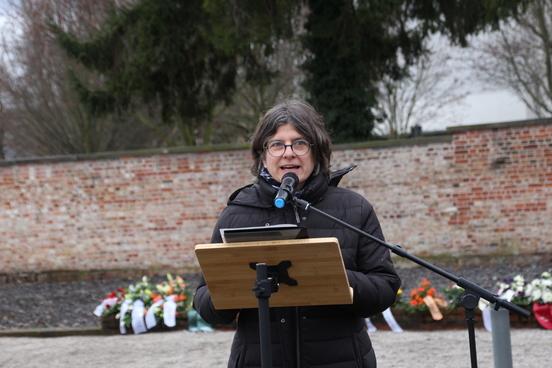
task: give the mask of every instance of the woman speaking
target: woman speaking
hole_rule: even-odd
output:
[[[376,367],[376,360],[366,328],[365,318],[383,311],[394,302],[400,281],[391,261],[389,250],[315,213],[308,213],[289,202],[282,208],[275,208],[273,201],[283,178],[286,173],[294,173],[298,179],[295,195],[316,207],[378,238],[383,239],[382,231],[374,210],[368,201],[356,192],[336,186],[349,169],[330,172],[331,142],[322,117],[313,107],[302,101],[290,100],[274,106],[260,120],[254,134],[251,149],[253,157],[252,172],[257,179],[253,184],[239,189],[230,196],[227,206],[220,215],[212,236],[212,243],[222,243],[219,229],[293,223],[306,228],[310,237],[336,237],[339,241],[349,283],[353,290],[353,304],[346,305],[270,308],[273,367],[299,368],[314,367],[323,368]],[[237,318],[237,328],[232,345],[228,367],[261,367],[258,309],[218,310],[214,308],[207,285],[201,281],[194,297],[194,306],[204,320],[213,324],[230,323]]]

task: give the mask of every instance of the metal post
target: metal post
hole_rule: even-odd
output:
[[[512,368],[511,338],[510,335],[510,324],[509,311],[504,308],[500,308],[498,311],[493,308],[491,310],[492,340],[494,363],[494,368]]]

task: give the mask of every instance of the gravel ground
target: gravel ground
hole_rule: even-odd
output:
[[[0,296],[3,301],[0,305],[0,330],[48,328],[63,328],[100,327],[100,320],[92,314],[95,307],[107,293],[119,287],[125,287],[138,280],[120,279],[111,279],[102,281],[45,283],[22,283],[0,284]],[[552,268],[552,264],[549,261],[524,267],[503,264],[484,267],[469,267],[449,269],[451,272],[475,282],[493,292],[497,281],[501,279],[521,274],[528,278],[539,276],[542,271]],[[439,289],[453,284],[446,279],[418,267],[397,269],[403,281],[403,287],[405,291],[415,287],[417,282],[423,277],[428,277]],[[187,278],[191,284],[197,281],[197,275]]]
[[[14,338],[0,337],[0,366],[8,368],[41,368],[45,366],[64,368],[95,368],[100,367],[165,368],[173,367],[186,368],[226,367],[233,332],[200,333],[194,334],[187,331],[177,331],[165,333],[152,333],[139,335],[111,336],[78,336],[51,338],[34,338],[22,337]],[[470,358],[467,332],[460,330],[447,330],[449,331],[395,333],[380,331],[370,334],[378,361],[378,368],[405,367],[413,368],[452,367],[470,367]],[[552,344],[552,331],[533,329],[514,329],[511,333],[513,366],[517,368],[541,368],[550,366],[550,348]],[[483,330],[476,330],[478,367],[493,368],[493,358],[491,334]]]

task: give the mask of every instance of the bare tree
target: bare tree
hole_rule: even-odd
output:
[[[463,78],[451,76],[458,67],[454,57],[443,51],[443,49],[451,50],[442,39],[435,38],[427,49],[426,53],[420,57],[413,66],[404,66],[406,74],[404,78],[396,80],[386,76],[379,84],[379,91],[378,108],[374,110],[379,122],[375,127],[375,133],[395,138],[409,133],[411,128],[417,126],[422,127],[438,118],[445,123],[452,117],[445,107],[461,103],[467,95],[466,84]]]
[[[473,42],[474,54],[473,65],[479,77],[492,85],[510,89],[521,99],[529,110],[537,117],[544,117],[552,115],[552,0],[535,0],[530,5],[528,11],[501,25],[500,30]]]
[[[0,61],[0,88],[4,110],[1,116],[5,130],[10,136],[10,146],[17,152],[18,156],[66,154],[71,153],[85,153],[134,147],[144,139],[138,135],[151,130],[134,119],[117,116],[96,117],[84,108],[73,85],[69,71],[80,78],[87,78],[90,83],[98,82],[80,66],[70,60],[59,47],[48,25],[52,22],[75,34],[84,36],[98,29],[106,14],[125,2],[114,0],[87,1],[71,0],[22,0],[12,3],[9,14],[11,21],[11,38],[3,38],[0,47],[2,57]]]

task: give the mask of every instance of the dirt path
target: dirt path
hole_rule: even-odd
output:
[[[140,335],[118,336],[83,336],[50,338],[6,337],[0,338],[0,367],[7,368],[69,367],[74,368],[95,368],[99,367],[166,368],[174,367],[185,368],[225,367],[233,332],[221,332],[196,334],[185,331],[162,333],[151,333]],[[386,331],[379,331],[371,334],[378,361],[378,368],[405,367],[413,368],[422,367],[470,367],[467,332],[459,330],[432,332],[414,332],[394,333]],[[533,329],[514,329],[511,334],[514,368],[542,368],[550,365],[552,353],[552,331]],[[491,334],[483,330],[476,330],[479,368],[493,367]]]

